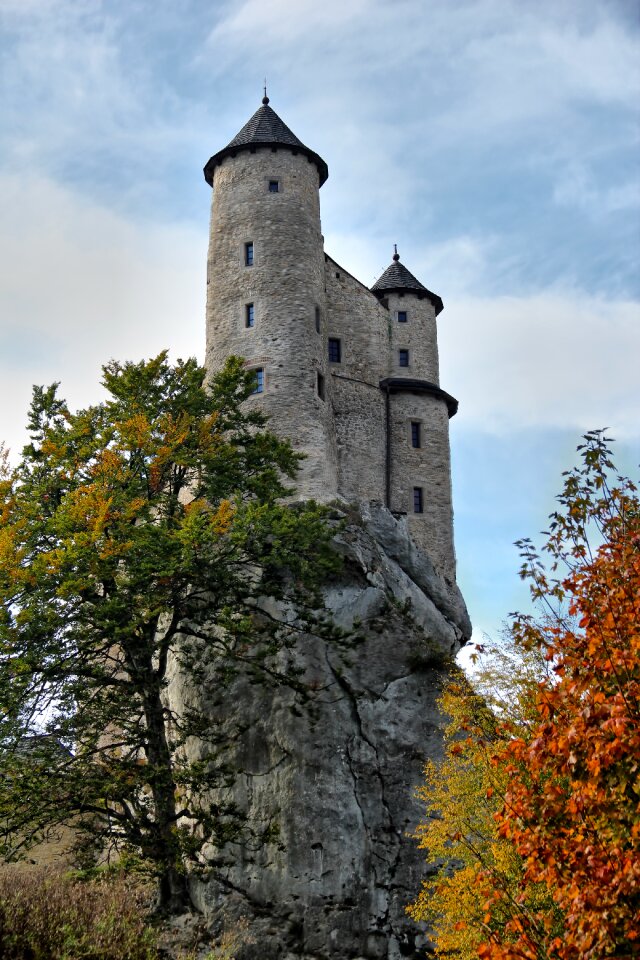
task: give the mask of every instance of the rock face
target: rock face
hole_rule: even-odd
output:
[[[348,524],[335,538],[344,559],[344,570],[325,590],[326,604],[338,625],[349,628],[359,621],[363,640],[346,662],[329,642],[310,637],[299,650],[308,677],[318,692],[314,710],[295,716],[292,693],[238,686],[234,698],[236,717],[250,720],[249,731],[234,760],[242,772],[234,789],[235,800],[255,822],[266,822],[274,815],[279,823],[279,843],[253,851],[245,849],[230,853],[231,864],[214,880],[194,882],[193,897],[209,918],[248,916],[256,940],[238,955],[244,960],[322,960],[326,959],[423,957],[428,938],[405,916],[404,907],[414,897],[427,868],[411,837],[422,811],[414,796],[426,757],[438,757],[442,750],[442,719],[435,704],[452,658],[472,632],[464,602],[456,586],[442,580],[408,537],[406,525],[380,506],[347,507]]]

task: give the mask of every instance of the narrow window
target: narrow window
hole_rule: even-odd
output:
[[[320,333],[321,327],[321,316],[320,309],[317,305],[315,308],[315,328],[317,333]]]
[[[255,323],[254,306],[253,302],[245,305],[245,326],[249,328],[253,327]]]
[[[255,368],[254,372],[255,378],[255,387],[252,393],[255,394],[259,394],[264,392],[264,368]]]
[[[411,446],[414,448],[421,448],[421,423],[413,421],[411,423]]]
[[[339,363],[341,362],[341,341],[337,338],[328,338],[328,358],[330,362]]]
[[[397,314],[397,318],[398,322],[405,323],[407,322],[407,311],[398,311]]]
[[[269,192],[274,193],[279,193],[279,181],[274,179],[275,180],[269,180],[268,187]]]
[[[254,246],[253,242],[246,242],[245,245],[245,265],[252,266],[254,262]]]
[[[399,365],[401,367],[409,367],[409,349],[400,349],[398,353]]]
[[[340,272],[336,271],[335,275],[337,279],[340,279],[341,276]]]
[[[413,487],[413,512],[419,514],[423,513],[423,489],[420,487]]]
[[[324,401],[325,397],[325,383],[324,376],[318,372],[317,375],[317,393],[320,399]]]

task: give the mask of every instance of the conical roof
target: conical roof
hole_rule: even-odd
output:
[[[227,146],[211,157],[204,169],[205,180],[212,186],[215,167],[229,156],[235,156],[239,151],[270,147],[288,147],[295,153],[303,153],[317,166],[320,179],[320,187],[328,178],[328,166],[322,158],[303,144],[287,126],[269,105],[269,99],[265,94],[260,107]]]
[[[443,303],[441,298],[426,288],[400,261],[399,254],[395,251],[391,264],[371,287],[371,291],[380,297],[389,292],[412,293],[429,299],[434,304],[436,316],[443,310]]]

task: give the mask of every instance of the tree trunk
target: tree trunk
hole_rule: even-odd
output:
[[[177,870],[169,864],[158,877],[158,901],[157,908],[160,913],[172,915],[183,913],[192,907],[191,901],[188,890],[186,874]]]
[[[151,857],[158,869],[158,909],[167,913],[180,913],[191,906],[186,874],[176,833],[177,826],[175,797],[176,789],[171,755],[166,735],[164,710],[158,684],[144,692],[144,706],[147,729],[147,758],[152,771],[149,780],[154,806],[154,835],[149,838]]]

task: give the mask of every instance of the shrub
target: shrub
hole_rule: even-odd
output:
[[[146,923],[148,900],[146,892],[139,884],[134,886],[121,875],[84,883],[54,868],[25,868],[11,866],[0,870],[0,956],[5,960],[157,960],[156,934]]]

